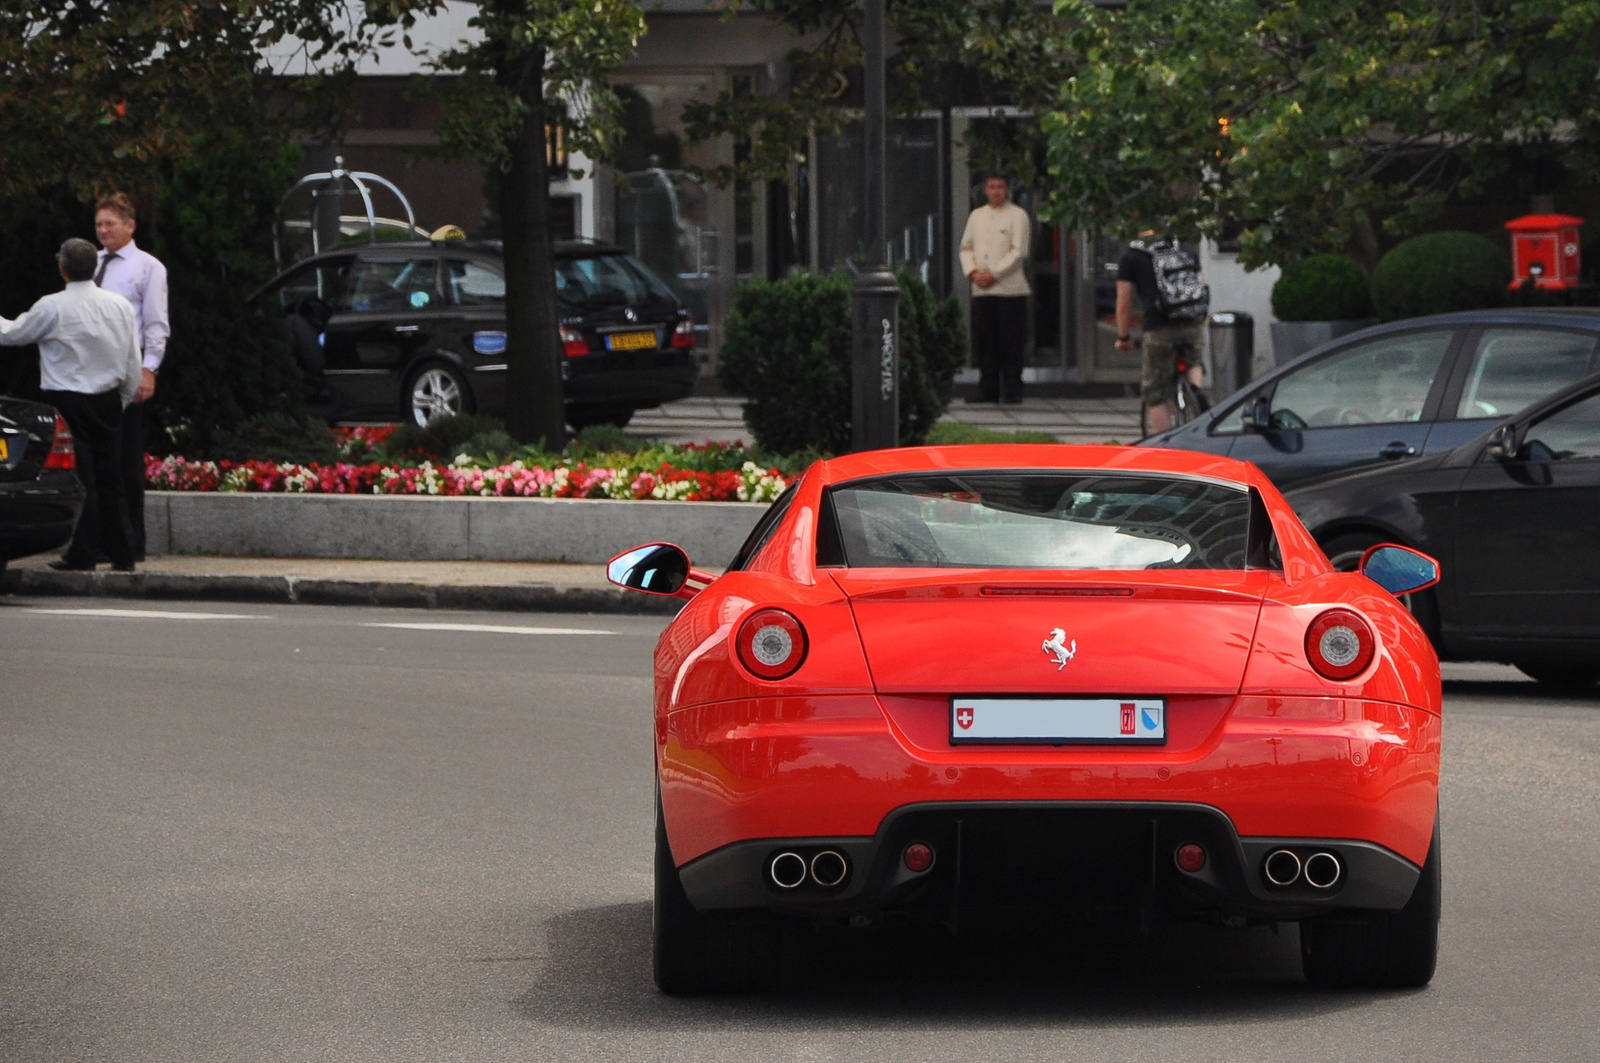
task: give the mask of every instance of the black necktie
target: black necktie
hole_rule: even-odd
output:
[[[97,286],[102,286],[103,279],[109,262],[120,257],[117,253],[108,253],[101,261],[98,269],[93,279],[93,283]]]

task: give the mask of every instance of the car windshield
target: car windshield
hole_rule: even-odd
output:
[[[1242,570],[1251,558],[1252,497],[1244,486],[1170,476],[1114,474],[1086,471],[976,471],[968,473],[899,475],[843,484],[830,489],[823,519],[834,523],[819,532],[819,563],[859,567],[931,567],[1119,570],[1164,568]]]
[[[592,257],[557,259],[557,296],[564,301],[574,303],[607,303],[637,305],[653,301],[670,301],[674,298],[663,284],[625,255],[612,254]]]

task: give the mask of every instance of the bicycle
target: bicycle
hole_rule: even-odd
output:
[[[1204,364],[1191,343],[1175,344],[1173,383],[1174,400],[1166,404],[1170,420],[1169,428],[1175,428],[1193,421],[1211,408],[1211,401],[1199,382],[1204,380]],[[1141,399],[1140,409],[1141,427],[1141,438],[1151,436],[1150,409]]]

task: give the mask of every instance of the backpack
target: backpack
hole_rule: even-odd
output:
[[[1206,316],[1209,306],[1209,289],[1200,276],[1199,266],[1194,254],[1177,243],[1168,241],[1158,241],[1143,248],[1151,257],[1156,289],[1156,311],[1166,320],[1183,322],[1200,320]]]

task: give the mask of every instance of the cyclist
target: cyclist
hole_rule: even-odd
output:
[[[1117,330],[1116,348],[1120,351],[1132,351],[1133,300],[1137,294],[1142,310],[1142,398],[1147,426],[1153,434],[1173,426],[1178,376],[1175,366],[1181,357],[1188,361],[1188,382],[1197,390],[1203,382],[1203,369],[1199,356],[1202,323],[1208,308],[1209,293],[1199,273],[1198,258],[1192,247],[1174,240],[1157,238],[1155,230],[1146,230],[1124,251],[1117,270],[1115,319]]]

